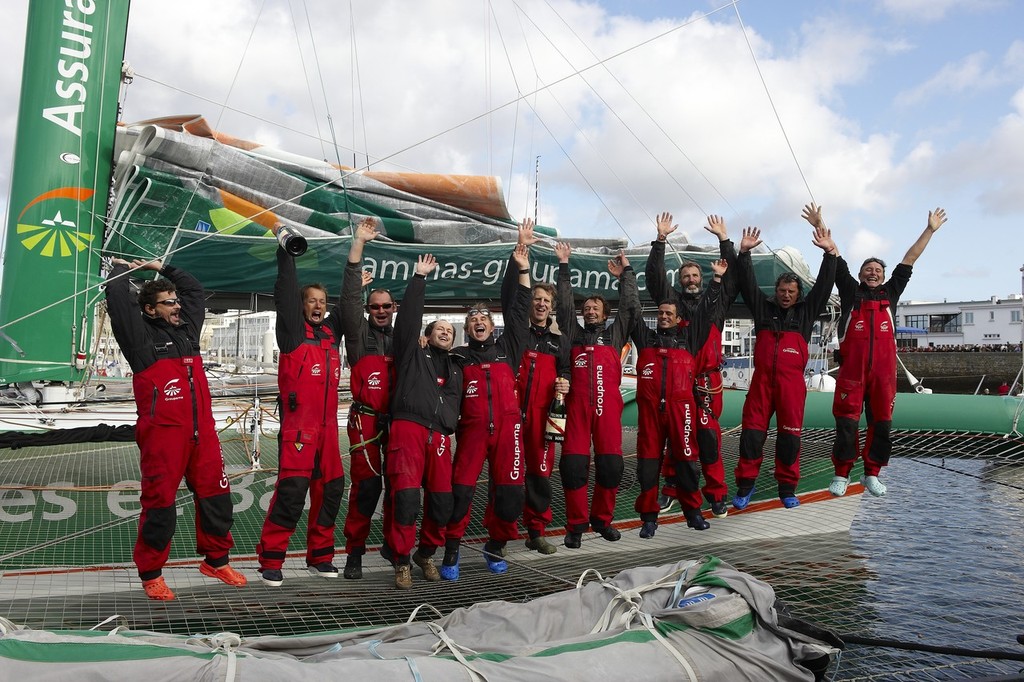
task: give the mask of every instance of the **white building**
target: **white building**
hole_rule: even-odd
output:
[[[1020,294],[1012,294],[1002,299],[995,296],[985,301],[924,302],[914,301],[901,302],[896,312],[898,345],[902,347],[930,347],[966,345],[995,347],[1014,346],[1022,342],[1022,313],[1024,309],[1024,300]],[[901,327],[925,331],[919,332],[900,331]]]

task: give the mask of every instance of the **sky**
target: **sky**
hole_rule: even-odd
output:
[[[786,2],[703,0],[417,0],[177,0],[173,3],[135,0],[125,55],[136,74],[124,101],[125,122],[181,113],[202,114],[219,131],[287,150],[357,167],[499,176],[513,217],[533,216],[568,237],[611,237],[642,243],[655,237],[654,216],[666,210],[694,242],[712,242],[702,227],[708,214],[722,215],[737,241],[744,226],[758,226],[768,247],[796,246],[814,267],[819,257],[800,209],[812,200],[820,204],[840,250],[854,268],[871,255],[895,265],[925,228],[929,211],[942,206],[949,216],[918,262],[903,300],[964,301],[1021,293],[1024,256],[1024,32],[1024,4],[1013,0],[793,0]],[[7,206],[21,70],[14,65],[0,72],[0,200]],[[2,64],[21,64],[27,0],[3,2]]]

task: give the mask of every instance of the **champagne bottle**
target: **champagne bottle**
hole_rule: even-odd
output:
[[[545,440],[549,442],[563,442],[565,438],[566,419],[567,411],[565,402],[561,394],[556,394],[550,406],[545,426]]]

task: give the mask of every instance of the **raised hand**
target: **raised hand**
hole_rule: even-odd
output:
[[[515,247],[511,258],[520,270],[529,268],[529,245],[526,243],[518,243]]]
[[[134,259],[131,263],[132,269],[140,269],[158,271],[163,267],[162,261],[157,259],[152,260],[138,259]]]
[[[744,253],[753,249],[762,243],[760,236],[761,232],[759,228],[755,227],[748,227],[743,230],[743,235],[740,244],[739,252]]]
[[[366,217],[360,221],[356,228],[354,239],[363,243],[374,240],[379,233],[376,227],[376,220],[370,217]]]
[[[418,258],[415,268],[415,274],[426,276],[432,272],[437,266],[436,258],[431,254],[421,254]]]
[[[827,253],[837,252],[837,248],[831,236],[831,231],[822,225],[815,228],[812,239],[812,243],[820,248]]]
[[[815,228],[824,228],[825,226],[822,216],[822,207],[812,203],[811,203],[804,206],[801,216],[802,217]]]
[[[667,239],[667,236],[678,229],[678,225],[673,225],[673,215],[667,212],[657,215],[656,222],[657,234],[659,239]]]
[[[708,215],[708,224],[704,226],[706,230],[718,237],[719,241],[724,241],[728,238],[725,220],[721,216],[713,215]]]
[[[361,286],[365,288],[371,284],[374,279],[372,275],[369,270],[363,269],[361,272]]]
[[[927,228],[933,233],[939,229],[947,220],[945,211],[941,208],[937,208],[933,211],[929,211]]]
[[[621,276],[625,269],[629,264],[629,262],[625,255],[623,250],[620,249],[619,253],[615,258],[608,260],[608,270],[613,276],[617,278]]]
[[[714,276],[721,277],[725,274],[728,268],[728,262],[724,259],[717,260],[712,260],[710,263],[711,268]]]
[[[534,233],[535,222],[530,218],[525,218],[518,228],[518,244],[529,246],[540,240]]]
[[[555,255],[557,256],[559,263],[568,263],[571,252],[571,246],[566,242],[557,242],[554,248]]]

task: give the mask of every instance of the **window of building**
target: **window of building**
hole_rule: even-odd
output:
[[[964,319],[963,320],[964,324],[974,324],[974,317],[973,312],[965,312],[963,315]]]
[[[927,315],[906,315],[905,318],[907,327],[923,329],[929,329],[929,320]]]
[[[926,328],[933,333],[958,333],[962,330],[961,323],[961,313],[951,313],[949,314],[934,314],[929,316],[929,321]]]
[[[1022,319],[1022,312],[1019,310],[1012,310],[1010,319],[1011,323],[1020,323]]]
[[[994,321],[994,311],[990,311],[989,318],[990,321]]]

